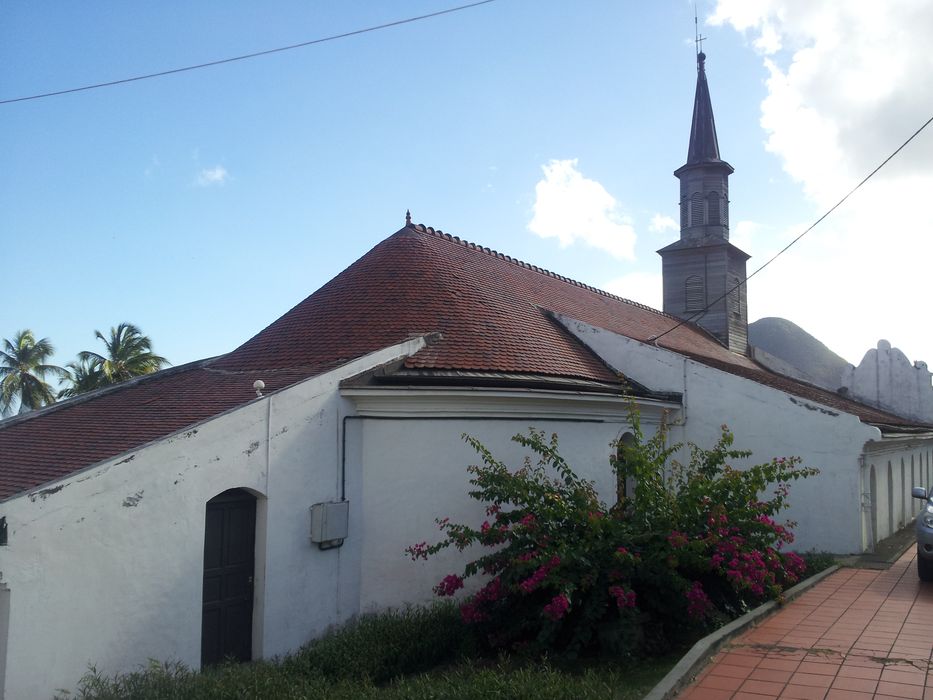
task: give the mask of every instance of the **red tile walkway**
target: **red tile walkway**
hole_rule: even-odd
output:
[[[715,656],[694,682],[678,696],[680,700],[761,700],[781,698],[824,700],[914,699],[933,700],[933,670],[930,663],[933,650],[933,584],[920,584],[915,570],[915,550],[913,546],[886,571],[846,568],[838,570],[758,625],[730,641]]]

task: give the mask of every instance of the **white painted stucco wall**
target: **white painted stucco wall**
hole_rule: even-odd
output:
[[[928,489],[933,481],[933,439],[904,436],[866,444],[860,472],[862,499],[863,542],[866,550],[871,550],[873,543],[885,538],[911,522],[923,506],[923,502],[911,497],[912,486],[921,486]]]
[[[719,436],[721,424],[727,424],[736,436],[735,448],[753,450],[752,463],[760,463],[779,456],[800,456],[806,466],[819,467],[821,474],[792,484],[786,518],[797,522],[795,548],[802,551],[812,548],[839,553],[862,552],[864,547],[861,502],[860,457],[864,444],[882,439],[880,429],[862,423],[855,417],[713,368],[655,346],[639,342],[569,318],[559,317],[564,326],[616,370],[653,390],[680,392],[684,397],[684,409],[680,425],[671,428],[671,442],[692,442],[702,447],[711,447]]]
[[[877,347],[867,351],[857,368],[851,365],[843,372],[842,383],[856,399],[918,421],[933,424],[933,377],[925,361],[917,361],[912,364],[904,353],[885,340],[879,340]]]
[[[337,592],[344,551],[338,549],[323,551],[309,544],[310,504],[340,498],[340,399],[336,389],[341,379],[418,350],[424,342],[418,339],[373,354],[128,453],[0,504],[0,514],[8,519],[9,543],[0,549],[0,574],[9,604],[8,641],[3,698],[10,700],[50,697],[56,689],[73,689],[91,663],[105,674],[130,670],[150,659],[176,659],[196,668],[200,661],[205,503],[229,488],[245,488],[258,495],[253,656],[271,656],[292,650],[356,610],[339,610]],[[259,377],[244,377],[250,384]]]
[[[359,551],[359,603],[361,612],[435,599],[431,589],[447,574],[462,573],[465,562],[472,557],[453,548],[425,561],[412,562],[404,548],[421,541],[436,542],[440,535],[435,520],[443,517],[478,527],[485,520],[484,505],[470,498],[468,466],[481,463],[478,455],[462,438],[464,432],[477,438],[500,460],[517,469],[530,452],[510,439],[518,433],[527,434],[530,427],[559,435],[560,451],[579,475],[594,481],[601,498],[610,505],[615,499],[616,481],[609,463],[612,442],[630,429],[628,421],[629,403],[620,396],[570,395],[539,391],[437,390],[385,391],[343,390],[357,405],[357,414],[348,430],[348,442],[362,447],[350,456],[350,500],[362,506],[352,509],[354,525],[364,536],[345,545],[344,550]],[[676,409],[676,404],[642,402],[642,428],[648,436],[657,431],[662,411]]]

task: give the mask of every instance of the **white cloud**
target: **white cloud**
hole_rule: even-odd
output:
[[[648,227],[649,231],[653,233],[665,233],[671,231],[679,231],[679,226],[675,220],[672,217],[663,215],[656,213],[652,217]]]
[[[762,228],[761,224],[751,221],[744,220],[734,223],[731,227],[729,238],[730,242],[745,252],[757,258],[761,255],[756,234],[760,232]],[[762,259],[759,264],[765,262]]]
[[[206,168],[201,170],[197,177],[196,182],[197,186],[206,187],[216,185],[224,185],[229,178],[229,173],[223,166],[219,165],[212,168]]]
[[[641,303],[660,310],[663,305],[663,296],[662,277],[660,273],[632,272],[610,281],[604,286],[605,290],[629,300]]]
[[[933,4],[908,0],[847,0],[719,0],[710,22],[728,25],[748,35],[768,71],[768,94],[761,105],[761,125],[766,135],[766,148],[780,160],[785,171],[799,184],[819,216],[888,156],[928,118],[933,100],[933,54],[926,45],[933,30]],[[884,336],[913,359],[933,360],[933,329],[927,321],[929,262],[933,257],[933,208],[928,205],[933,186],[933,133],[923,133],[851,198],[748,286],[751,318],[767,315],[787,316],[855,363]],[[753,245],[765,233],[751,229]],[[775,250],[793,238],[788,230]],[[753,263],[765,262],[760,251]]]
[[[557,238],[562,248],[581,241],[591,246],[608,252],[616,258],[634,260],[635,231],[629,218],[620,211],[617,201],[599,182],[585,177],[577,168],[577,159],[569,160],[552,160],[541,168],[544,176],[536,185],[532,219],[527,226],[529,230],[544,238]]]

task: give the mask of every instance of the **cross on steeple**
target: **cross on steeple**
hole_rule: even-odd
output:
[[[695,4],[695,40],[697,55],[702,54],[702,42],[707,38],[698,33],[698,22],[697,9]]]

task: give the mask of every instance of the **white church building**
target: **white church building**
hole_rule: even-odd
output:
[[[0,697],[13,700],[49,697],[57,688],[73,688],[92,662],[104,673],[131,670],[150,659],[176,659],[196,668],[230,655],[245,660],[287,654],[334,625],[366,611],[430,599],[435,582],[460,567],[454,551],[425,562],[411,562],[404,548],[437,535],[435,517],[479,522],[482,507],[469,499],[467,466],[477,459],[460,434],[473,434],[499,457],[519,465],[523,452],[508,438],[531,427],[558,434],[562,452],[580,473],[593,480],[608,501],[616,490],[608,459],[610,443],[626,434],[629,402],[635,400],[648,432],[666,420],[673,440],[711,446],[725,422],[759,461],[793,453],[822,474],[794,485],[788,517],[798,522],[796,546],[843,553],[862,552],[909,521],[916,511],[908,489],[933,482],[933,427],[770,371],[748,355],[744,253],[729,242],[728,164],[720,156],[701,53],[687,163],[675,172],[680,182],[681,236],[663,251],[664,311],[648,308],[439,231],[409,222],[241,347],[219,357],[176,367],[0,422]],[[706,309],[697,323],[680,321]]]

